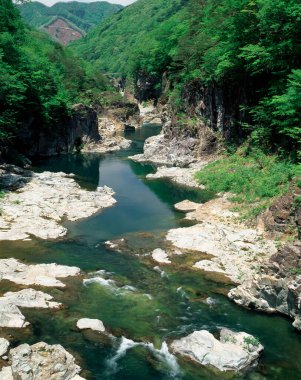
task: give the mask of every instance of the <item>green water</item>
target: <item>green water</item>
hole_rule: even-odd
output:
[[[187,198],[196,201],[204,201],[210,198],[210,194],[177,186],[167,181],[147,181],[145,175],[155,170],[149,165],[142,165],[128,160],[127,156],[141,151],[144,139],[158,130],[150,127],[146,127],[130,135],[134,142],[133,147],[126,152],[103,155],[94,154],[67,156],[47,160],[36,165],[36,170],[62,171],[75,173],[77,182],[86,189],[93,190],[99,185],[108,185],[116,191],[117,205],[78,223],[67,223],[70,232],[65,238],[54,241],[1,242],[0,247],[0,257],[17,257],[29,263],[50,262],[79,266],[83,271],[83,277],[68,280],[66,289],[46,290],[66,306],[59,311],[22,310],[31,324],[30,328],[22,332],[13,330],[9,332],[14,345],[24,342],[32,343],[43,340],[49,343],[60,343],[76,356],[84,370],[84,376],[91,380],[110,379],[126,380],[181,379],[186,380],[222,378],[220,374],[214,374],[191,363],[171,357],[164,349],[164,343],[176,337],[186,335],[197,329],[207,329],[214,333],[221,327],[226,327],[239,331],[245,331],[257,336],[266,348],[257,369],[240,376],[244,379],[301,379],[301,338],[293,329],[290,321],[278,316],[270,316],[242,309],[230,302],[224,295],[230,287],[220,279],[207,277],[200,272],[190,271],[185,264],[189,257],[179,257],[175,265],[164,269],[161,273],[155,269],[148,255],[151,250],[164,245],[164,234],[167,229],[187,225],[182,219],[184,215],[174,210],[173,204]],[[104,338],[96,334],[78,332],[75,327],[76,321],[84,317],[101,319],[115,338]],[[104,241],[126,237],[126,247],[123,253],[110,250],[105,246]],[[0,291],[6,291],[11,285],[3,283]]]

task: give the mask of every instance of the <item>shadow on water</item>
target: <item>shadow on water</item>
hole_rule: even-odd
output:
[[[234,377],[253,380],[257,379],[290,380],[301,378],[301,340],[287,320],[278,316],[270,316],[245,310],[229,302],[224,295],[230,288],[218,278],[213,278],[177,265],[156,271],[146,255],[161,244],[166,229],[182,226],[183,214],[176,212],[173,206],[176,202],[186,199],[202,202],[210,198],[207,192],[177,186],[168,181],[161,180],[147,181],[144,177],[155,169],[150,165],[142,165],[128,160],[126,156],[140,152],[145,137],[153,134],[155,130],[145,127],[131,135],[134,141],[133,147],[127,151],[104,155],[91,154],[66,156],[50,159],[41,163],[37,170],[62,171],[75,174],[79,184],[92,191],[99,185],[111,186],[116,192],[117,205],[78,223],[67,223],[70,232],[66,238],[53,241],[1,242],[0,247],[0,256],[20,258],[28,262],[56,262],[61,264],[76,265],[85,271],[83,277],[68,280],[66,290],[52,289],[48,292],[65,305],[63,309],[55,312],[35,310],[23,310],[32,325],[27,334],[13,331],[14,344],[25,342],[31,343],[43,340],[49,343],[60,343],[73,353],[79,356],[87,378],[93,380],[107,379],[130,380],[178,379],[191,380],[225,378],[181,360],[179,368],[173,357],[167,354],[163,342],[175,337],[187,334],[197,329],[207,329],[215,333],[221,327],[228,327],[240,331],[246,331],[258,337],[266,347],[258,371]],[[75,329],[76,321],[84,317],[101,319],[116,338],[112,340],[88,332],[80,333]],[[137,250],[127,253],[120,253],[105,248],[104,241],[125,236]]]

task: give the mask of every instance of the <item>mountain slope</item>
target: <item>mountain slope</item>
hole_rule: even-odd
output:
[[[125,8],[120,12],[99,25],[94,29],[83,39],[75,43],[73,47],[82,57],[91,62],[95,62],[100,69],[120,75],[124,75],[134,70],[133,66],[143,66],[143,61],[147,66],[147,72],[158,71],[162,67],[166,65],[169,59],[169,54],[172,55],[178,39],[187,29],[187,24],[184,16],[187,0],[138,0],[137,2]]]
[[[85,32],[106,18],[117,12],[123,8],[121,5],[113,4],[104,1],[88,3],[75,2],[61,3],[57,3],[51,7],[48,7],[38,2],[32,2],[23,4],[19,8],[22,16],[25,21],[32,26],[38,28],[43,26],[58,18],[63,19],[73,24],[81,30]]]

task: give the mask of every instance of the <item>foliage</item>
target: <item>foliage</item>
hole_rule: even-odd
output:
[[[22,16],[27,23],[34,27],[41,27],[47,24],[57,17],[60,17],[72,23],[82,31],[87,31],[106,18],[122,9],[122,6],[117,4],[111,4],[107,2],[100,2],[84,3],[72,1],[74,2],[67,3],[59,2],[50,7],[48,7],[38,2],[32,2],[21,5],[19,8]]]
[[[161,74],[171,62],[173,56],[176,52],[178,38],[185,33],[188,27],[184,15],[184,8],[188,0],[140,0],[116,14],[91,31],[85,38],[75,42],[72,47],[85,59],[96,64],[98,68],[117,76],[128,75],[135,75],[140,69],[152,75]]]
[[[153,75],[156,79],[155,86],[161,81],[162,73],[167,72],[172,83],[170,87],[170,99],[174,108],[181,108],[182,100],[180,92],[186,83],[195,80],[203,84],[219,88],[243,88],[246,94],[245,101],[241,106],[244,110],[244,119],[236,121],[242,135],[247,136],[252,133],[252,144],[260,147],[270,153],[277,151],[286,155],[289,151],[293,159],[299,159],[301,148],[300,113],[301,11],[301,4],[299,0],[139,0],[107,20],[89,33],[85,39],[78,41],[73,45],[75,50],[88,61],[93,62],[100,69],[118,76],[131,76],[136,78],[140,72]]]
[[[289,189],[290,182],[294,176],[301,176],[301,170],[300,166],[289,162],[279,161],[276,156],[270,155],[266,155],[260,151],[249,151],[242,149],[237,153],[214,162],[210,164],[196,174],[196,178],[201,184],[205,185],[208,190],[216,193],[223,192],[228,192],[233,194],[231,200],[238,204],[237,210],[240,211],[243,218],[255,217],[268,206],[273,198],[286,193]]]
[[[88,88],[105,88],[105,81],[103,76],[99,76],[92,68],[85,65],[69,51],[65,51],[63,47],[51,41],[46,34],[28,29],[23,23],[16,8],[10,0],[2,0],[0,4],[0,145],[4,145],[21,131],[24,125],[40,128],[46,128],[53,127],[70,113],[70,105],[79,100]]]

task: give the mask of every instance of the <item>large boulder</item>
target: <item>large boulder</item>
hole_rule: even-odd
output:
[[[27,344],[23,344],[14,349],[10,350],[9,358],[11,362],[11,368],[13,379],[24,380],[70,380],[79,379],[81,378],[76,376],[80,373],[81,369],[75,362],[75,358],[60,345],[49,345],[43,342],[41,342],[31,346]]]
[[[84,330],[89,329],[98,332],[105,332],[105,327],[102,321],[97,319],[94,319],[84,318],[77,321],[77,328],[81,330]]]
[[[196,331],[186,337],[174,341],[171,345],[171,347],[174,352],[189,358],[194,361],[202,365],[212,367],[220,371],[239,371],[244,370],[255,364],[260,354],[263,350],[263,347],[255,337],[243,332],[236,333],[227,329],[222,329],[220,333],[220,340],[217,340],[212,334],[205,330]]]

